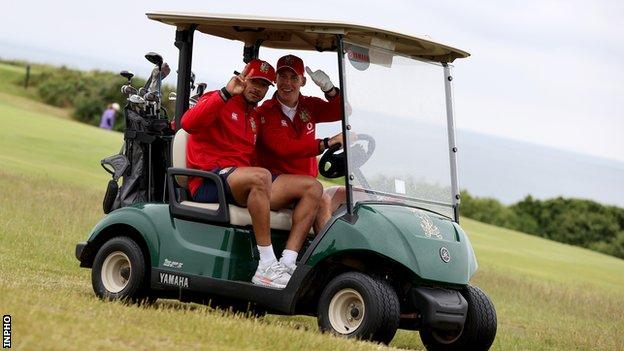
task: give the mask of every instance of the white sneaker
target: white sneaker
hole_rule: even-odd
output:
[[[282,258],[280,258],[279,264],[283,266],[288,274],[292,276],[296,268],[296,266],[295,264],[291,265],[289,265],[283,262]]]
[[[253,284],[265,286],[282,289],[285,288],[291,276],[288,272],[288,269],[284,265],[277,261],[273,261],[270,265],[264,266],[259,265],[252,279]]]

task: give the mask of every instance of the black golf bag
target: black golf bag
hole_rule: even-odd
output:
[[[137,203],[154,202],[166,202],[166,170],[170,163],[170,146],[174,132],[170,128],[167,118],[151,118],[127,105],[124,109],[126,128],[124,134],[124,145],[120,153],[106,158],[101,161],[102,167],[112,175],[113,179],[109,181],[103,204],[104,214],[116,209]],[[120,177],[123,180],[120,188],[117,183]]]

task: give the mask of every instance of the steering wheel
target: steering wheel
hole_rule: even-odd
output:
[[[345,175],[345,155],[341,144],[335,144],[328,149],[322,156],[319,162],[319,173],[326,178],[337,178]],[[357,140],[352,143],[349,149],[349,156],[351,163],[351,165],[358,169],[369,160],[373,153],[375,148],[375,141],[373,137],[367,134],[357,134]],[[362,144],[366,143],[366,149]]]

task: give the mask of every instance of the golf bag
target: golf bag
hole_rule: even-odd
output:
[[[140,113],[126,105],[124,109],[126,128],[124,134],[124,145],[120,153],[106,158],[101,161],[102,167],[114,177],[109,182],[103,203],[104,214],[116,209],[137,203],[154,202],[166,202],[166,178],[165,173],[170,161],[170,148],[173,132],[169,127],[167,118],[159,119],[145,117]],[[122,177],[122,186],[118,187],[118,179]]]

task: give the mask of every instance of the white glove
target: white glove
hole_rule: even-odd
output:
[[[319,86],[323,92],[328,92],[335,87],[334,86],[327,74],[321,70],[317,70],[313,72],[308,66],[305,66],[306,71],[311,78],[315,84]]]

